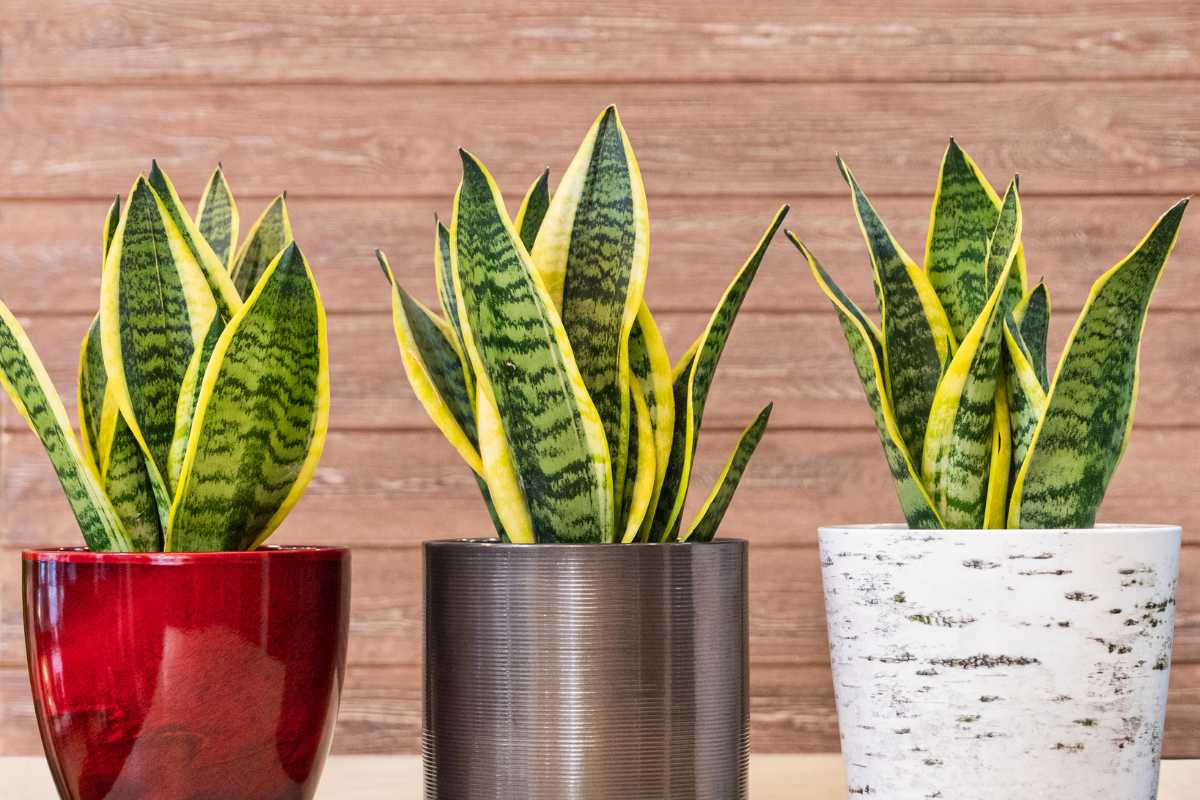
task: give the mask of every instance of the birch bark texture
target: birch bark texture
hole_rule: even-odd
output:
[[[973,800],[1009,800],[1013,797],[1109,797],[1124,800],[1152,800],[1156,797],[1171,655],[1182,530],[1169,526],[1101,526],[1087,530],[915,531],[893,525],[820,529],[820,551],[838,716],[850,794],[902,800],[969,797]]]

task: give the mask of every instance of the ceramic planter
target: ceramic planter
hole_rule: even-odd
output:
[[[735,539],[699,544],[510,545],[481,541],[435,541],[425,545],[425,795],[428,800],[593,800],[742,800],[747,792],[748,736],[747,543]]]
[[[1181,532],[1178,527],[1108,527],[1087,530],[917,531],[888,527],[823,528],[820,532],[820,548],[839,721],[850,792],[898,800],[970,797],[974,800],[1065,797],[1151,800],[1156,794],[1171,654]]]
[[[250,552],[206,553],[94,553],[83,550],[42,550],[23,553],[23,583],[26,641],[34,700],[43,744],[60,795],[71,800],[218,798],[246,800],[309,798],[314,795],[336,719],[344,670],[349,605],[350,555],[344,548],[266,548]]]

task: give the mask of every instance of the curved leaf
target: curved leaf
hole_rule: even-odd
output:
[[[1001,214],[988,260],[1003,259],[1003,269],[998,273],[987,304],[957,349],[948,369],[938,385],[929,417],[922,459],[923,481],[945,526],[954,529],[976,529],[984,527],[989,496],[989,475],[999,440],[1009,438],[1006,419],[1003,426],[996,424],[997,384],[999,379],[1004,306],[1022,227],[1020,204],[1015,189],[1011,192],[1011,217]],[[1002,472],[1007,486],[1009,464],[1006,460]]]
[[[462,334],[460,313],[454,287],[453,272],[453,262],[450,241],[450,231],[438,221],[436,225],[435,250],[434,255],[436,284],[440,303],[445,317],[451,328],[459,348],[465,352],[465,346]],[[466,368],[469,374],[472,366],[467,362]],[[475,396],[472,394],[472,404]]]
[[[104,367],[101,346],[99,319],[98,313],[94,317],[82,342],[78,370],[77,403],[80,424],[80,437],[84,453],[95,468],[99,469],[98,446],[100,433],[102,409],[107,385],[107,375]]]
[[[1002,529],[1006,527],[1006,517],[1008,493],[1012,462],[1012,434],[1009,405],[1006,392],[998,390],[993,399],[994,408],[990,458],[988,464],[987,486],[982,527],[986,529]]]
[[[550,204],[550,196],[548,187],[549,169],[547,168],[533,183],[527,191],[513,221],[513,225],[526,249],[532,251],[538,233]]]
[[[708,542],[714,538],[748,464],[765,431],[773,406],[769,403],[741,434],[730,457],[718,477],[708,497],[685,534],[680,537],[680,541],[693,541]]]
[[[328,351],[325,314],[312,273],[295,243],[283,250],[269,266],[237,315],[225,326],[204,375],[166,539],[167,551],[254,549],[270,534],[297,502],[315,470],[325,442],[329,411]]]
[[[1051,307],[1047,287],[1040,281],[1014,308],[1013,315],[1019,326],[1021,337],[1028,349],[1031,364],[1044,390],[1049,386],[1047,366],[1047,344]]]
[[[511,543],[531,544],[538,540],[533,525],[533,521],[513,456],[513,452],[508,446],[505,431],[495,399],[486,383],[480,382],[476,384],[477,423],[480,439],[480,451],[484,479],[499,526]]]
[[[648,512],[656,485],[655,440],[650,410],[642,393],[638,387],[634,386],[630,388],[631,400],[634,410],[634,424],[630,432],[629,463],[623,479],[625,483],[622,512],[619,518],[622,543],[629,543],[637,540],[643,529],[643,524]]]
[[[896,485],[898,498],[909,527],[915,529],[934,529],[943,527],[941,521],[911,459],[901,436],[888,401],[882,366],[882,346],[879,332],[857,306],[846,296],[792,231],[788,231],[787,236],[805,258],[819,286],[836,311],[857,372],[873,414],[890,472]]]
[[[198,267],[223,318],[227,320],[240,308],[241,301],[225,268],[225,263],[217,255],[196,226],[183,205],[170,179],[155,160],[147,180],[158,198],[165,216],[170,219],[176,229],[178,237],[188,250]]]
[[[120,202],[120,197],[118,194],[106,213],[104,224],[102,231],[102,267],[104,261],[107,257],[109,248],[120,222],[121,213]]]
[[[1045,410],[1047,397],[1041,381],[1032,363],[1032,356],[1015,321],[1010,317],[1005,323],[1005,365],[1006,387],[1012,434],[1012,444],[1013,480],[1024,461],[1035,429]]]
[[[218,165],[212,174],[202,194],[196,214],[196,224],[200,234],[209,245],[220,262],[228,270],[232,265],[232,257],[238,241],[239,225],[239,214],[233,194],[225,178],[222,168]]]
[[[1028,454],[1017,476],[1009,511],[1010,528],[1091,528],[1110,479],[1123,453],[1132,422],[1137,390],[1140,346],[1148,303],[1177,238],[1187,199],[1165,212],[1130,255],[1097,279],[1072,332],[1049,391],[1046,411],[1033,435]]]
[[[1003,318],[1016,306],[1022,302],[1025,292],[1022,276],[1015,269],[1015,258],[1020,246],[1022,220],[1019,200],[1018,179],[1014,177],[1005,194],[995,228],[988,240],[988,254],[986,272],[989,297],[1002,274],[1007,274],[1005,289],[1000,302],[1000,312]],[[1008,269],[1010,262],[1014,264],[1013,269]]]
[[[462,150],[463,178],[456,196],[451,232],[454,283],[463,336],[476,380],[478,399],[494,402],[505,441],[528,508],[531,529],[538,541],[612,541],[615,535],[612,469],[602,422],[585,387],[569,341],[553,303],[508,218],[497,186],[480,162]],[[482,430],[484,410],[479,408],[481,454],[488,483],[501,515],[506,501],[497,490],[488,469],[489,451],[498,448]],[[519,534],[505,519],[505,527],[516,542]]]
[[[0,382],[8,393],[18,411],[38,437],[46,451],[89,548],[96,551],[129,551],[131,544],[120,520],[100,485],[98,474],[87,461],[74,436],[66,410],[43,365],[22,327],[6,306],[0,302]]]
[[[674,381],[675,420],[672,445],[666,474],[651,533],[663,542],[677,534],[687,493],[706,402],[716,368],[739,310],[767,250],[789,209],[785,204],[777,212],[752,253],[729,285],[701,334],[693,345],[694,353],[687,370],[676,375]]]
[[[106,405],[105,431],[101,438],[99,467],[103,486],[128,535],[133,551],[154,552],[163,550],[163,518],[161,510],[167,503],[164,498],[160,501],[145,461],[145,455],[113,397]]]
[[[215,314],[208,331],[198,347],[194,350],[184,375],[176,408],[174,433],[170,450],[168,454],[167,477],[168,486],[173,490],[177,489],[195,416],[200,391],[206,370],[224,327],[224,320]]]
[[[655,471],[652,493],[642,523],[641,538],[648,539],[667,470],[674,433],[675,414],[672,366],[660,332],[647,306],[643,303],[629,339],[630,367],[647,407],[652,427]],[[630,461],[635,461],[631,450]]]
[[[248,298],[267,268],[284,248],[294,240],[286,205],[286,195],[281,194],[272,201],[255,222],[234,258],[229,274],[233,285],[240,297]]]
[[[844,162],[838,157],[838,167],[851,190],[857,218],[868,247],[881,314],[883,337],[884,371],[896,421],[909,453],[922,453],[926,426],[946,355],[953,351],[954,336],[946,315],[928,278],[912,260],[890,233]]]

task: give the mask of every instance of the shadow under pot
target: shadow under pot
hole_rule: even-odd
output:
[[[1086,530],[921,531],[881,526],[820,529],[820,550],[839,723],[850,791],[897,800],[969,796],[975,800],[1010,800],[1014,798],[1151,798],[1156,797],[1172,645],[1181,531],[1169,526],[1103,526]]]
[[[743,800],[747,795],[748,735],[747,542],[719,539],[709,543],[512,545],[480,540],[439,541],[425,544],[425,657],[424,766],[426,800],[588,800]]]
[[[79,549],[27,551],[23,555],[23,589],[27,653],[35,707],[44,748],[59,795],[70,800],[220,798],[235,800],[313,798],[332,736],[344,674],[350,589],[350,555],[346,549],[265,547],[255,551],[207,553],[97,553]]]

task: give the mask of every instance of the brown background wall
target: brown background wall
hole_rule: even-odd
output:
[[[420,709],[420,540],[478,534],[487,527],[471,477],[427,422],[404,381],[372,248],[384,247],[406,282],[431,299],[432,214],[448,212],[462,143],[477,151],[515,200],[543,165],[559,176],[595,113],[607,102],[619,103],[645,174],[653,218],[651,299],[674,354],[681,353],[780,201],[794,204],[790,221],[855,297],[869,300],[867,259],[831,155],[840,149],[911,253],[921,253],[938,163],[947,135],[955,135],[998,184],[1022,172],[1030,270],[1050,280],[1060,344],[1094,277],[1126,253],[1172,199],[1200,190],[1200,12],[1195,3],[1065,2],[910,3],[900,17],[885,3],[739,3],[710,7],[618,1],[600,5],[534,0],[507,3],[315,2],[0,2],[0,295],[22,317],[63,393],[73,395],[76,348],[99,294],[99,227],[106,204],[157,156],[192,203],[213,163],[223,161],[248,225],[275,190],[288,188],[296,234],[317,271],[329,307],[335,400],[327,453],[306,498],[276,536],[278,543],[348,543],[357,550],[351,664],[335,749],[341,752],[414,752]],[[708,416],[700,478],[710,480],[737,430],[767,398],[777,401],[776,417],[723,530],[753,538],[753,743],[759,751],[829,751],[837,749],[815,550],[816,525],[900,518],[876,437],[831,311],[789,247],[780,240],[769,255],[725,356]],[[1200,756],[1200,223],[1191,218],[1154,304],[1147,332],[1137,430],[1102,516],[1109,521],[1182,522],[1187,536],[1167,754]],[[47,461],[6,400],[0,424],[0,753],[39,752],[23,666],[17,552],[23,546],[80,542]]]

